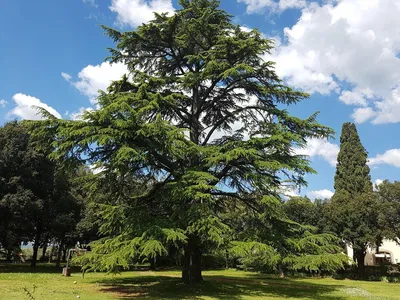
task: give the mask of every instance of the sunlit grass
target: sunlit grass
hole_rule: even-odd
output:
[[[400,284],[343,280],[336,280],[328,278],[320,279],[302,279],[288,278],[280,279],[273,276],[262,275],[255,273],[232,270],[216,271],[204,271],[204,284],[193,286],[185,286],[180,283],[180,271],[138,272],[125,272],[119,275],[108,275],[101,273],[86,273],[84,280],[79,272],[72,273],[72,277],[62,277],[60,269],[56,269],[52,266],[41,266],[37,271],[33,272],[27,267],[7,265],[9,266],[0,266],[0,299],[29,299],[23,290],[25,286],[31,293],[36,285],[35,291],[32,295],[37,300],[57,300],[76,299],[78,295],[80,299],[175,299],[269,299],[273,300],[286,299],[314,299],[321,300],[362,299],[375,300],[400,298]]]

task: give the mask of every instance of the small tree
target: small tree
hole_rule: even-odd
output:
[[[100,230],[103,238],[93,244],[92,254],[85,256],[89,265],[97,269],[114,270],[135,260],[165,254],[168,242],[184,248],[182,279],[186,283],[201,282],[201,255],[205,245],[211,247],[224,244],[224,237],[229,236],[231,229],[221,218],[232,202],[242,203],[261,219],[269,218],[273,206],[280,205],[279,194],[284,176],[295,185],[305,184],[303,174],[313,172],[306,157],[294,155],[293,147],[304,147],[308,137],[328,137],[332,131],[316,122],[316,114],[304,120],[291,116],[282,106],[297,103],[308,95],[294,91],[283,84],[274,72],[273,63],[262,59],[262,55],[272,50],[272,42],[266,39],[256,30],[246,32],[231,23],[231,16],[219,8],[219,0],[179,0],[181,7],[174,15],[156,14],[153,20],[132,31],[124,33],[105,27],[105,31],[117,44],[115,49],[111,49],[111,62],[125,63],[130,73],[111,85],[107,92],[101,92],[98,101],[99,110],[85,113],[82,121],[64,121],[50,120],[43,122],[43,129],[35,132],[39,136],[55,128],[57,152],[53,157],[66,161],[80,159],[102,167],[104,171],[99,176],[106,176],[109,188],[112,193],[112,201],[103,206]],[[127,176],[135,176],[144,189],[139,196],[133,196],[117,186]]]

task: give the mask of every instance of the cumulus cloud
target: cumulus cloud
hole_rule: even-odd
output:
[[[324,190],[319,190],[311,191],[307,193],[307,197],[313,200],[318,199],[330,199],[334,194],[335,193],[331,191],[326,189],[322,189]]]
[[[247,5],[246,12],[249,14],[257,13],[261,13],[266,10],[264,9],[268,9],[272,12],[278,12],[283,11],[287,9],[294,8],[301,8],[305,7],[307,3],[306,2],[305,0],[238,0],[239,3],[243,3]]]
[[[342,91],[341,95],[339,98],[339,100],[348,105],[353,105],[366,106],[367,104],[367,100],[372,98],[373,97],[373,93],[372,92],[369,88],[363,89],[358,89],[358,88],[351,91]]]
[[[78,79],[75,81],[72,80],[70,75],[66,73],[61,73],[62,76],[75,87],[84,95],[88,97],[92,104],[95,104],[99,89],[100,90],[106,90],[109,85],[113,81],[120,79],[123,75],[128,73],[127,67],[121,63],[117,63],[111,64],[108,62],[103,62],[102,64],[93,66],[94,65],[89,65],[82,69],[78,74]]]
[[[7,102],[6,100],[2,99],[0,99],[0,107],[4,108],[6,106]]]
[[[400,149],[391,149],[382,154],[378,154],[376,157],[372,158],[369,159],[369,165],[372,166],[383,164],[391,165],[400,168]]]
[[[288,84],[311,93],[327,94],[333,92],[340,93],[339,99],[345,104],[371,108],[368,110],[360,111],[352,116],[358,121],[369,120],[374,123],[400,122],[400,98],[397,86],[400,81],[400,36],[397,31],[400,26],[400,2],[396,0],[385,0],[383,6],[382,1],[374,0],[334,0],[321,3],[311,2],[303,8],[301,16],[295,25],[284,29],[284,40],[271,55],[265,55],[269,59],[275,61],[277,74],[286,80]],[[273,1],[251,0],[239,0],[248,2],[250,8],[255,10]],[[340,92],[340,87],[345,82],[354,88]],[[365,112],[369,112],[369,118],[359,116]]]
[[[44,118],[40,115],[35,107],[39,107],[43,108],[56,117],[60,119],[61,115],[52,107],[43,102],[39,99],[35,97],[20,93],[16,93],[12,98],[16,105],[8,114],[10,116],[16,116],[22,119],[33,120],[40,120]]]
[[[354,118],[355,123],[359,123],[357,124],[363,123],[369,120],[375,116],[376,116],[376,112],[370,107],[366,107],[362,108],[359,108],[355,109],[353,114],[352,115],[353,120]]]
[[[172,4],[172,0],[112,0],[111,6],[108,8],[113,12],[117,13],[117,18],[116,22],[121,26],[127,25],[132,27],[136,27],[141,25],[153,19],[154,17],[154,12],[161,13],[167,13],[170,15],[174,15],[174,9]]]
[[[391,95],[387,98],[382,100],[375,103],[376,108],[375,113],[376,111],[376,116],[371,123],[377,124],[390,123],[396,123],[400,122],[400,88],[392,89]]]
[[[332,166],[336,166],[337,156],[339,152],[339,146],[335,144],[331,143],[325,139],[320,139],[312,138],[307,141],[307,146],[304,148],[299,148],[295,149],[295,153],[299,155],[306,155],[312,157],[319,157],[327,161]]]

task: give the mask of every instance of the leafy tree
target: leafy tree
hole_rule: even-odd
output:
[[[340,246],[340,240],[333,234],[324,232],[316,226],[309,225],[313,222],[317,224],[317,215],[322,213],[320,203],[314,204],[308,198],[296,197],[285,202],[283,206],[276,206],[274,210],[277,215],[269,221],[249,218],[246,213],[238,214],[230,221],[235,229],[232,240],[243,240],[248,242],[231,242],[235,246],[230,249],[230,254],[238,259],[244,267],[261,271],[269,271],[276,270],[282,275],[287,271],[293,270],[297,271],[322,273],[323,272],[334,273],[348,264],[348,257],[343,254],[343,250]],[[295,214],[294,208],[299,209]]]
[[[400,181],[389,182],[388,180],[384,180],[377,188],[377,192],[379,199],[380,207],[379,212],[378,221],[380,225],[378,229],[380,230],[378,237],[377,245],[379,248],[381,240],[384,238],[392,239],[393,240],[400,244]]]
[[[318,222],[322,216],[318,210],[319,207],[312,202],[309,198],[305,197],[292,197],[284,203],[284,210],[288,217],[292,220],[300,224],[305,225],[310,225],[317,226]]]
[[[370,176],[370,170],[367,164],[367,153],[362,145],[356,129],[355,125],[351,123],[344,123],[342,129],[340,140],[340,151],[338,155],[338,159],[334,185],[335,189],[335,193],[326,211],[326,216],[329,221],[332,230],[348,244],[353,248],[354,254],[354,259],[357,263],[359,272],[362,273],[364,266],[364,259],[368,245],[375,243],[377,238],[378,218],[379,204],[373,192]]]
[[[124,33],[105,27],[106,33],[117,43],[115,49],[111,49],[111,63],[125,63],[130,73],[114,83],[98,97],[98,110],[85,113],[82,121],[48,120],[35,130],[35,136],[42,136],[49,132],[56,133],[54,158],[65,162],[84,161],[103,168],[103,176],[113,178],[105,183],[112,192],[109,202],[102,205],[100,233],[103,237],[92,245],[92,255],[85,255],[89,267],[112,271],[135,260],[166,254],[167,244],[174,244],[184,249],[182,278],[186,284],[201,281],[201,255],[205,247],[217,247],[225,244],[224,237],[229,236],[232,230],[222,217],[232,203],[239,203],[251,211],[256,220],[270,220],[275,218],[274,208],[281,205],[278,195],[284,179],[295,185],[305,184],[303,174],[313,172],[306,157],[294,155],[293,147],[304,147],[308,137],[327,137],[333,132],[316,121],[316,114],[304,120],[292,116],[282,107],[302,101],[307,95],[286,87],[275,74],[272,62],[263,60],[261,56],[271,50],[272,42],[266,39],[256,30],[246,32],[231,23],[231,16],[220,9],[218,0],[180,0],[181,9],[172,16],[156,14],[153,20],[132,31]],[[136,178],[142,188],[135,196],[119,185],[127,177]]]
[[[326,200],[316,199],[313,201],[306,197],[292,197],[284,203],[284,210],[289,219],[294,221],[302,225],[310,225],[316,227],[316,232],[323,233],[330,232],[330,230],[327,226],[327,222],[325,214],[325,210],[327,205],[329,204],[329,200],[325,199]]]
[[[19,248],[21,242],[33,241],[33,256],[31,262],[32,267],[36,266],[39,246],[48,243],[49,239],[58,236],[60,232],[72,231],[76,225],[79,214],[79,207],[75,199],[70,192],[71,185],[67,174],[57,168],[56,164],[48,158],[50,144],[43,145],[43,149],[47,148],[47,152],[37,150],[30,138],[29,127],[25,124],[14,121],[6,124],[0,130],[0,225],[1,229],[0,236],[0,243],[9,253]]]

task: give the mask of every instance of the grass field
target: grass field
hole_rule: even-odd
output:
[[[371,300],[400,299],[400,284],[377,282],[325,279],[299,279],[289,278],[281,279],[269,276],[265,276],[254,273],[231,270],[223,271],[204,271],[205,283],[193,287],[183,286],[179,281],[180,272],[176,271],[156,272],[126,272],[119,275],[108,275],[100,273],[88,273],[83,280],[80,273],[73,273],[71,277],[62,277],[56,268],[43,266],[33,273],[26,267],[17,265],[11,266],[2,265],[0,269],[0,299],[9,300],[19,299],[54,300],[79,299],[94,299],[98,300],[113,299],[224,299],[269,299],[273,300],[286,299],[315,299],[319,300],[366,299]],[[24,287],[33,292],[33,286],[36,286],[33,298],[29,298],[24,291]]]

